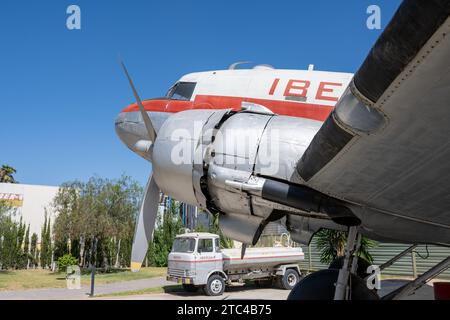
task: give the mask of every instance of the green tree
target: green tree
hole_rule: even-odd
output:
[[[45,218],[43,226],[41,230],[41,235],[40,254],[40,263],[41,267],[45,269],[47,266],[47,249],[48,245],[47,240],[47,214],[45,214]]]
[[[45,236],[46,249],[45,258],[45,265],[47,266],[51,266],[52,258],[52,250],[51,231],[51,219],[49,216],[47,223],[46,231]]]
[[[27,264],[27,255],[24,251],[24,244],[26,229],[26,225],[23,221],[21,217],[19,222],[17,226],[17,239],[15,257],[15,261],[14,265],[16,269],[22,269],[26,268]]]
[[[21,249],[21,244],[24,236],[21,234],[22,228],[22,224],[13,219],[15,215],[15,210],[5,201],[0,200],[0,269],[4,269],[17,268],[20,261],[19,260]],[[3,170],[3,166],[0,170]]]
[[[28,268],[30,264],[31,257],[29,247],[30,249],[30,225],[28,225],[25,233],[25,237],[23,246],[23,250],[24,256],[26,260],[26,267]]]
[[[347,238],[347,232],[328,229],[321,229],[316,235],[316,244],[317,248],[320,252],[320,261],[323,263],[330,263],[338,257],[341,257],[345,255],[345,249]],[[375,247],[378,242],[371,240],[364,236],[362,236],[361,243],[360,247],[357,253],[357,255],[372,263],[373,259],[372,255],[370,254],[369,249]]]
[[[10,216],[7,216],[3,221],[2,225],[2,229],[0,232],[2,239],[2,245],[0,249],[0,261],[3,269],[7,269],[16,268],[18,260],[18,243],[17,239],[19,226],[17,222],[14,222]]]
[[[22,217],[20,217],[20,220],[18,225],[17,240],[17,246],[18,250],[22,250],[22,246],[25,234],[26,225],[22,222]]]
[[[59,271],[66,272],[68,266],[70,266],[77,265],[78,263],[77,259],[71,255],[70,254],[66,254],[61,257],[58,258],[57,263]]]
[[[30,239],[30,225],[28,225],[26,230],[24,242],[24,246],[23,251],[27,254],[29,253]]]
[[[37,248],[38,236],[36,233],[33,233],[31,237],[30,248],[30,266],[34,268],[37,267],[38,261],[38,252]]]
[[[21,266],[21,253],[22,251],[21,246],[23,238],[22,229],[23,231],[22,219],[18,223],[14,218],[15,212],[5,201],[0,201],[0,267],[3,269],[14,269]]]
[[[149,261],[152,266],[163,267],[167,266],[168,260],[168,255],[171,250],[173,242],[177,234],[183,231],[183,227],[179,212],[179,204],[175,201],[169,200],[169,204],[165,210],[162,213],[158,214],[157,221],[157,225],[154,231],[153,241],[150,242],[147,256]]]
[[[53,202],[54,211],[58,213],[53,226],[53,233],[55,241],[55,258],[71,253],[75,244],[83,248],[84,246],[84,239],[82,234],[83,224],[86,223],[82,220],[80,211],[81,201],[80,194],[84,185],[79,182],[71,182],[67,183],[64,183],[59,189],[58,193]],[[83,250],[75,250],[76,251],[80,251],[78,257],[83,255]]]
[[[55,259],[69,252],[79,260],[82,266],[87,266],[92,247],[93,239],[97,239],[97,256],[96,260],[97,266],[107,269],[116,264],[121,265],[130,263],[125,258],[129,256],[134,229],[135,218],[139,209],[139,205],[142,194],[142,187],[129,177],[123,176],[119,179],[112,180],[95,177],[90,179],[86,182],[71,182],[63,184],[54,200],[53,206],[57,215],[53,227],[53,232],[55,244]]]

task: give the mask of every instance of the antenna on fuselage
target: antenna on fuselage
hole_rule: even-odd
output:
[[[253,63],[252,61],[238,61],[240,62],[236,62],[232,64],[228,67],[228,70],[235,70],[239,65]]]

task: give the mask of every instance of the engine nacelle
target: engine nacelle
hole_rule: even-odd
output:
[[[203,137],[203,129],[211,117],[217,111],[207,110],[191,110],[176,113],[169,117],[164,123],[160,129],[156,140],[153,146],[152,155],[153,172],[155,180],[161,191],[172,196],[178,200],[184,202],[194,205],[198,205],[197,199],[193,185],[193,169],[196,149]]]
[[[221,228],[225,235],[249,244],[256,242],[265,224],[272,219],[275,211],[293,210],[287,207],[281,209],[272,203],[263,201],[260,194],[236,188],[236,184],[245,183],[259,176],[300,183],[301,179],[296,173],[296,165],[320,126],[320,122],[306,119],[278,116],[259,108],[249,108],[240,112],[229,110],[190,110],[177,113],[168,118],[160,129],[152,150],[152,157],[154,177],[160,189],[178,200],[221,214],[220,221]]]

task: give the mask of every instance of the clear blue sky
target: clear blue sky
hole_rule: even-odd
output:
[[[2,0],[0,7],[0,135],[1,141],[0,164],[9,164],[18,170],[17,178],[21,183],[57,185],[65,181],[77,179],[84,180],[95,174],[104,177],[115,178],[125,173],[145,184],[151,165],[128,150],[115,135],[114,120],[119,111],[133,100],[131,92],[118,64],[118,55],[123,56],[143,99],[163,95],[172,83],[185,73],[224,68],[235,61],[244,60],[270,64],[278,68],[303,69],[311,63],[321,70],[355,72],[381,31],[366,29],[366,9],[371,4],[380,5],[382,12],[382,28],[386,26],[399,4],[400,0],[374,1],[359,0],[337,1],[316,0],[312,1],[245,1],[215,0],[195,1],[54,0],[42,1]],[[80,5],[82,12],[82,31],[69,31],[66,27],[66,8],[71,4]]]

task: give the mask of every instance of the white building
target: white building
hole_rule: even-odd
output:
[[[18,220],[22,217],[23,222],[30,225],[30,235],[36,233],[40,240],[41,229],[44,223],[46,210],[52,221],[54,221],[56,216],[52,207],[53,198],[58,194],[59,187],[47,186],[32,185],[18,184],[0,183],[0,199],[5,201],[16,210],[16,214],[15,218]]]

